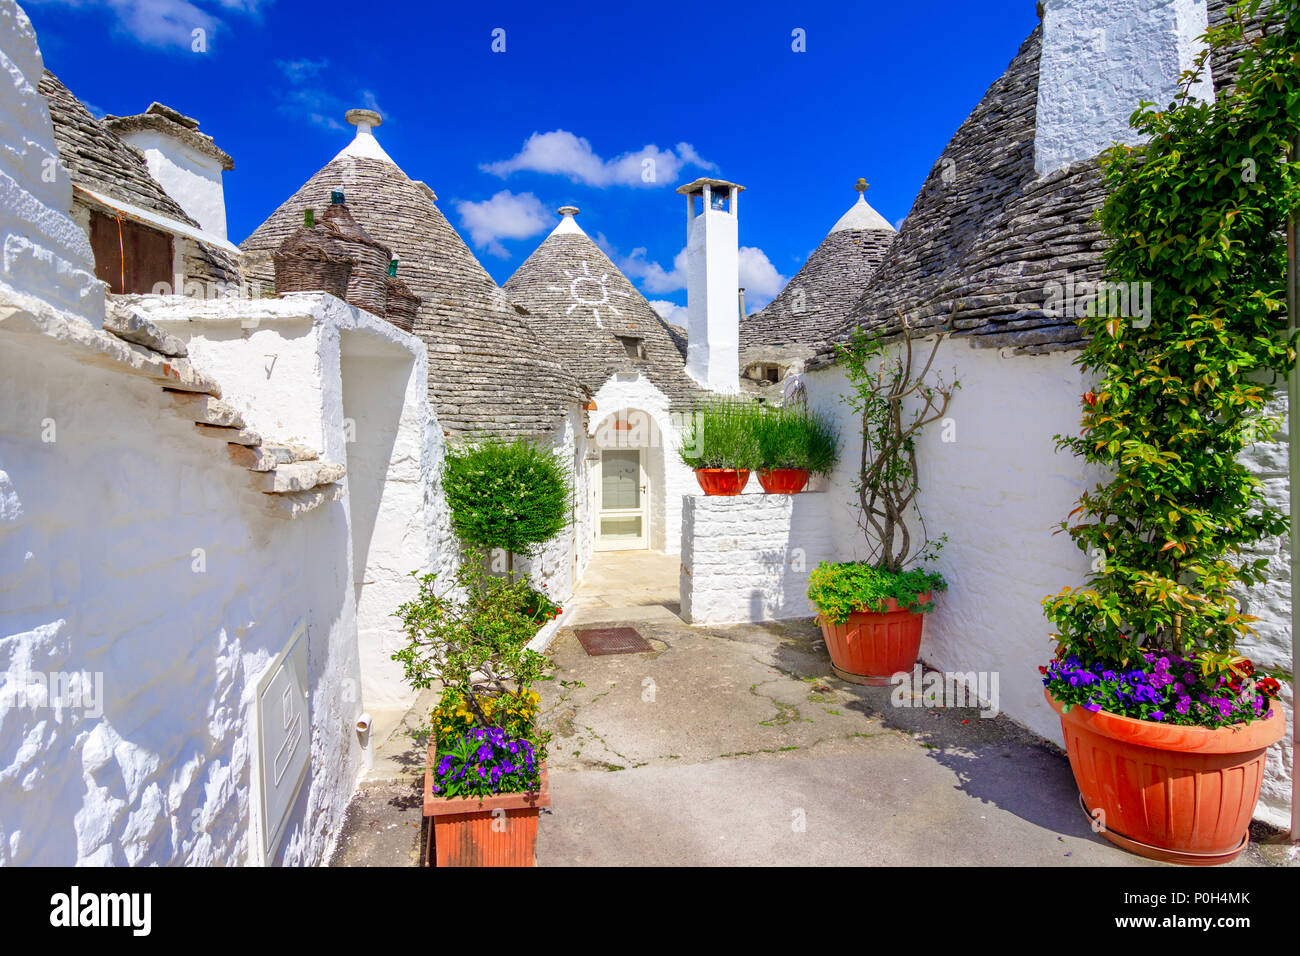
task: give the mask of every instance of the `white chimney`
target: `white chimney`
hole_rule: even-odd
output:
[[[739,390],[739,323],[737,313],[739,281],[738,230],[737,210],[739,193],[745,187],[722,180],[701,178],[676,190],[687,197],[688,225],[687,249],[688,333],[686,369],[689,375],[709,390],[733,394]]]
[[[143,114],[124,117],[107,117],[106,126],[121,138],[143,151],[150,174],[177,203],[204,231],[227,239],[227,226],[222,175],[234,167],[232,158],[215,144],[211,137],[198,131],[199,122],[155,101]]]
[[[1070,163],[1092,159],[1115,142],[1131,144],[1136,141],[1127,121],[1142,100],[1153,102],[1163,108],[1180,93],[1179,75],[1190,67],[1204,45],[1200,39],[1208,27],[1207,0],[1042,0],[1043,25],[1036,117],[1035,168],[1041,177]],[[1208,63],[1201,79],[1191,90],[1196,97],[1210,102],[1214,96]]]

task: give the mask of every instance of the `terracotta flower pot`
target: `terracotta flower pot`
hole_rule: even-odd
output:
[[[1280,705],[1274,704],[1270,718],[1217,729],[1146,721],[1076,706],[1068,711],[1047,691],[1047,701],[1060,716],[1066,747],[1085,811],[1096,821],[1095,828],[1112,843],[1149,858],[1195,865],[1210,865],[1232,861],[1248,843],[1248,829],[1260,791],[1267,748],[1281,738],[1286,728]]]
[[[769,494],[798,494],[805,486],[809,478],[809,473],[807,469],[790,468],[777,468],[758,471],[758,478],[765,492]]]
[[[732,496],[741,494],[749,478],[749,471],[742,469],[698,468],[695,472],[698,482],[706,495]]]
[[[876,686],[888,685],[893,674],[912,670],[918,657],[925,614],[908,609],[900,609],[895,599],[886,599],[885,610],[878,612],[853,612],[844,624],[832,624],[819,616],[818,620],[836,675],[853,683]],[[930,591],[918,596],[918,601],[923,604],[930,600]]]
[[[545,762],[540,766],[540,790],[485,797],[436,797],[432,791],[436,748],[431,744],[428,754],[424,783],[423,815],[430,818],[430,837],[427,858],[428,864],[443,867],[472,866],[529,867],[536,866],[535,853],[540,808],[550,805],[548,776]]]

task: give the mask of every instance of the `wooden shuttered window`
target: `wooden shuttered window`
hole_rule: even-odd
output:
[[[170,235],[134,221],[91,210],[90,237],[97,278],[108,283],[112,293],[152,293],[158,283],[172,284],[173,240]]]

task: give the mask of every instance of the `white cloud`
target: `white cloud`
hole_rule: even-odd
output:
[[[614,185],[637,186],[671,185],[679,180],[682,169],[688,164],[712,171],[716,167],[702,158],[689,143],[681,143],[674,149],[663,150],[652,144],[607,160],[595,153],[589,141],[564,129],[545,133],[532,133],[515,156],[509,159],[481,165],[482,170],[504,178],[517,171],[528,171],[564,176],[575,182],[602,188]]]
[[[322,59],[314,60],[305,58],[296,60],[276,60],[276,64],[287,81],[293,84],[301,84],[314,77],[322,71],[328,64],[328,59]]]
[[[657,261],[648,260],[646,247],[638,247],[625,257],[614,257],[617,265],[629,278],[635,280],[645,293],[660,294],[686,289],[686,251],[684,247],[674,258],[672,268],[667,270]]]
[[[358,105],[379,112],[386,120],[391,118],[380,106],[375,93],[368,89],[359,89],[357,96],[347,99],[326,89],[314,81],[329,65],[329,59],[280,60],[275,63],[286,83],[277,90],[279,112],[295,119],[304,120],[311,124],[325,129],[342,131],[348,128],[342,120],[347,110]]]
[[[739,285],[746,290],[746,311],[751,312],[760,309],[770,302],[781,291],[788,279],[779,273],[763,251],[756,247],[741,246],[739,250]]]
[[[188,52],[204,52],[194,50],[195,30],[202,30],[205,48],[209,50],[213,34],[225,28],[226,24],[216,13],[230,11],[249,16],[259,15],[263,0],[143,0],[28,0],[28,2],[56,4],[81,9],[100,7],[111,11],[117,17],[116,29],[127,34],[144,45],[165,48],[182,49]]]
[[[687,326],[688,311],[686,307],[667,300],[648,300],[648,303],[660,317],[670,324],[683,328]]]
[[[506,259],[510,254],[500,243],[500,239],[521,239],[536,235],[550,225],[553,217],[546,206],[532,193],[515,194],[503,189],[487,200],[477,202],[460,201],[455,204],[460,216],[462,225],[469,231],[471,241],[491,254]]]
[[[622,271],[648,295],[661,295],[685,289],[687,276],[686,251],[684,247],[674,257],[671,269],[666,268],[657,261],[648,259],[646,247],[639,247],[624,255],[606,241],[604,235],[599,235],[596,241]],[[746,289],[746,311],[756,311],[770,302],[789,280],[777,270],[764,251],[756,247],[741,246],[738,251],[739,285]]]

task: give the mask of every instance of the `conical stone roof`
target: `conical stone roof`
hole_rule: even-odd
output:
[[[373,239],[388,246],[399,261],[399,276],[421,301],[412,330],[427,343],[429,363],[429,398],[444,429],[453,439],[480,436],[539,436],[551,433],[574,405],[586,400],[584,393],[488,274],[435,204],[436,197],[426,185],[411,180],[380,148],[370,130],[379,118],[368,111],[351,111],[348,118],[359,127],[356,139],[307,181],[241,244],[245,257],[245,274],[273,288],[272,252],[303,223],[304,210],[314,208],[319,216],[328,207],[331,191],[343,190],[349,211]]]
[[[645,375],[669,400],[673,408],[685,408],[695,403],[705,393],[686,373],[684,356],[664,322],[627,278],[575,222],[576,207],[561,207],[561,222],[503,286],[514,302],[528,311],[536,333],[551,345],[563,364],[588,390],[594,392],[618,372],[637,372]],[[641,359],[637,339],[645,351]]]
[[[740,349],[793,345],[821,346],[831,334],[842,326],[850,309],[867,285],[897,234],[893,227],[865,201],[866,181],[858,180],[858,200],[840,219],[798,272],[775,299],[760,311],[742,321],[740,327]]]

